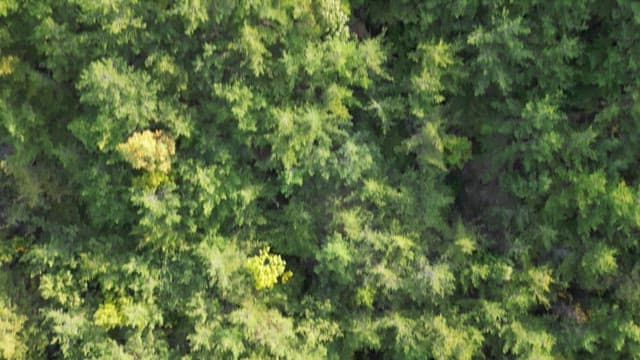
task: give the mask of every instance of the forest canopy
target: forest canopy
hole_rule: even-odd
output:
[[[640,359],[640,3],[632,0],[517,0],[0,0],[0,359]]]

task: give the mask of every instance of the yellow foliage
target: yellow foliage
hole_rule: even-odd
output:
[[[134,187],[138,188],[149,189],[155,189],[163,183],[167,181],[169,178],[167,174],[159,171],[149,171],[133,179],[133,183]]]
[[[9,55],[11,56],[5,56],[0,58],[0,76],[9,75],[12,73],[16,63],[18,61],[16,57]]]
[[[26,320],[26,317],[22,315],[18,315],[12,308],[6,306],[0,298],[0,358],[5,359],[21,359],[26,351],[27,350],[24,342],[20,335],[20,331],[23,329],[23,325]]]
[[[287,282],[293,276],[293,272],[289,270],[287,270],[280,276],[280,280],[283,284]]]
[[[175,147],[174,140],[159,130],[154,131],[146,130],[141,132],[137,132],[130,136],[126,142],[118,145],[117,150],[125,160],[131,164],[133,168],[154,172],[155,171],[163,173],[169,172],[171,165],[171,156],[175,154]]]
[[[128,319],[123,310],[126,307],[132,304],[132,299],[127,297],[120,297],[114,300],[108,300],[99,306],[93,316],[95,324],[102,326],[108,329],[120,326],[130,325],[130,319]]]
[[[285,271],[286,262],[279,255],[269,254],[269,247],[264,247],[257,256],[249,257],[245,262],[245,268],[252,274],[256,290],[268,289],[273,287],[278,281],[279,276],[282,283],[286,282],[293,274],[289,271]]]
[[[112,303],[106,303],[100,305],[94,314],[94,320],[96,324],[104,327],[108,329],[113,328],[120,325],[124,322],[124,317],[117,307]]]

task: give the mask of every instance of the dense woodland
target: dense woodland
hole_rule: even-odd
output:
[[[627,0],[0,0],[0,359],[640,359],[640,2]]]

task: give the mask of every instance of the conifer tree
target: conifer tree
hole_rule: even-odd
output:
[[[634,1],[539,1],[223,0],[0,0],[0,358],[13,359],[313,359],[639,358],[640,350],[640,266],[638,262],[640,113],[640,7]]]

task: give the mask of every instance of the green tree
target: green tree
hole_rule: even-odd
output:
[[[310,359],[637,358],[640,353],[640,268],[638,264],[640,113],[640,46],[640,7],[632,1],[539,1],[219,0],[52,0],[0,2],[0,357],[11,359],[158,359],[263,358]]]

